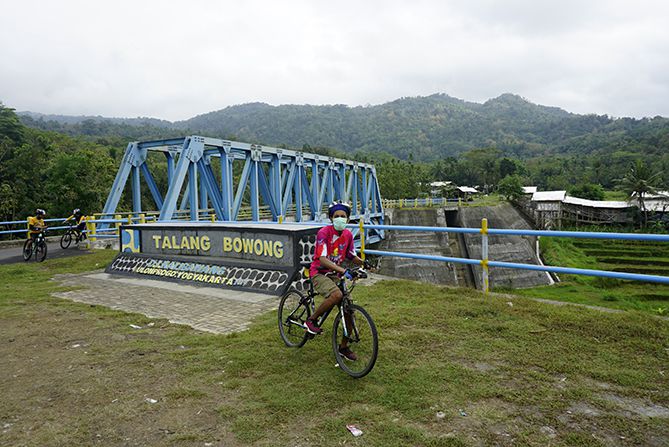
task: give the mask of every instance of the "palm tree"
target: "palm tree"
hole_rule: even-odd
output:
[[[620,181],[620,188],[627,193],[630,197],[635,196],[638,204],[639,210],[643,212],[642,229],[647,224],[647,210],[644,201],[646,195],[652,194],[656,193],[662,179],[660,172],[652,172],[649,166],[640,160],[636,160],[629,170]]]

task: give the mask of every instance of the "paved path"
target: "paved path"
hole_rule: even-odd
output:
[[[277,308],[279,297],[272,295],[235,291],[223,289],[181,285],[169,282],[126,277],[98,272],[90,273],[58,275],[53,279],[67,286],[84,287],[73,291],[55,293],[54,296],[82,303],[100,305],[119,310],[143,314],[151,318],[164,318],[173,323],[188,325],[199,330],[216,333],[228,333],[246,330],[254,317]]]
[[[51,259],[55,259],[73,256],[78,256],[90,253],[89,251],[83,250],[79,250],[75,244],[64,250],[60,247],[59,242],[47,242],[47,259],[43,262],[47,262]],[[23,241],[18,245],[8,246],[0,248],[0,264],[7,264],[20,263],[24,262],[22,255]],[[30,262],[36,262],[32,258]]]

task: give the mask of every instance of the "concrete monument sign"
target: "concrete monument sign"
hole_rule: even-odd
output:
[[[173,281],[194,283],[203,285],[277,294],[283,294],[301,263],[310,261],[315,243],[315,236],[320,226],[310,225],[266,223],[217,223],[195,222],[170,222],[121,226],[120,234],[120,252],[106,270],[111,273],[157,278]]]

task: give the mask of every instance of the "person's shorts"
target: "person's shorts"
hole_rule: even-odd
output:
[[[321,274],[317,274],[311,278],[315,291],[322,296],[326,298],[330,296],[333,292],[339,289],[335,281],[332,277]],[[334,278],[336,279],[336,275]]]

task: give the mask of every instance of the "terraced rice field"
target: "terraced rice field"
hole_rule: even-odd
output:
[[[618,272],[623,272],[669,276],[669,244],[648,243],[633,241],[582,240],[574,242],[574,246],[581,249],[586,256],[594,258],[602,269]]]
[[[634,241],[594,240],[587,239],[575,240],[552,240],[542,240],[542,250],[546,263],[550,265],[665,276],[669,277],[669,243],[654,243]],[[559,285],[531,289],[519,292],[520,294],[625,309],[635,309],[661,315],[669,315],[669,285],[654,283],[572,275],[562,275]]]

